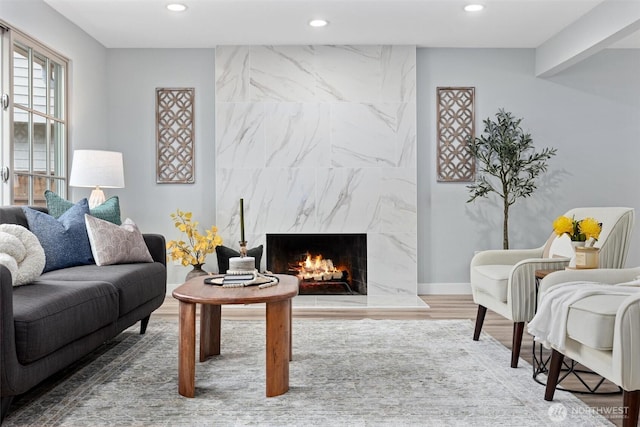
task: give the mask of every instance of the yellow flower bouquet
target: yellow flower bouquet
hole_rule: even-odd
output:
[[[172,240],[167,243],[168,257],[174,261],[178,261],[184,266],[192,265],[195,266],[200,266],[205,263],[206,256],[214,252],[216,247],[221,245],[223,242],[222,238],[217,234],[217,227],[213,226],[206,230],[206,234],[201,234],[198,230],[198,222],[192,220],[192,212],[185,212],[178,210],[170,215],[174,222],[175,227],[186,235],[187,240]]]
[[[581,220],[576,220],[575,217],[571,218],[564,216],[559,216],[553,223],[554,232],[559,236],[566,234],[570,237],[571,241],[583,242],[592,239],[597,242],[603,225],[592,218],[585,218]]]

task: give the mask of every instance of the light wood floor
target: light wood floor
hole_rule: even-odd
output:
[[[394,309],[338,309],[334,310],[303,308],[293,308],[293,318],[323,319],[360,319],[364,318],[379,319],[470,319],[475,321],[477,306],[473,303],[471,295],[429,295],[420,297],[429,305],[430,309],[425,311]],[[609,419],[618,426],[622,426],[622,420],[619,415],[622,405],[622,395],[600,395],[574,394],[593,409]],[[513,323],[490,311],[487,311],[483,330],[511,350],[512,331]],[[222,313],[223,319],[230,320],[241,320],[264,319],[264,309],[247,307],[237,308],[229,308],[222,306]],[[168,319],[177,319],[178,303],[175,299],[168,297],[160,308],[154,312],[153,317],[160,317]],[[533,347],[531,337],[525,332],[521,352],[521,357],[531,364]],[[545,386],[537,384],[532,378],[531,392],[537,394],[543,400]],[[566,381],[568,387],[579,387],[578,380]],[[509,355],[503,360],[494,362],[507,365],[510,363]],[[606,415],[610,413],[615,413],[610,418]],[[567,393],[562,390],[555,393]]]

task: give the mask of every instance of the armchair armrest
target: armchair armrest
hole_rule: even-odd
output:
[[[496,250],[487,250],[476,253],[471,261],[471,267],[482,265],[514,265],[519,262],[527,259],[536,258],[541,258],[542,256],[544,247],[532,249],[518,249]]]
[[[159,262],[166,266],[166,244],[164,236],[159,234],[143,234],[143,237],[151,255],[155,262]]]
[[[612,357],[614,381],[626,390],[636,390],[640,389],[640,359],[637,357],[640,352],[640,294],[635,294],[625,299],[617,311],[615,321],[613,347]]]
[[[515,264],[508,279],[507,302],[511,307],[512,314],[514,322],[529,321],[534,317],[536,304],[532,303],[536,300],[535,277],[536,270],[557,270],[564,269],[569,263],[569,258],[529,258],[521,261]]]
[[[8,395],[16,394],[16,380],[11,373],[16,371],[18,366],[15,343],[15,332],[13,306],[13,285],[10,271],[2,265],[0,265],[0,366],[0,375],[1,395]]]

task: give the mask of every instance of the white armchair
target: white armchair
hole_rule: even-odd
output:
[[[592,295],[578,301],[570,306],[566,322],[566,342],[561,352],[552,345],[551,362],[544,399],[549,401],[553,399],[563,360],[565,355],[607,379],[623,389],[623,405],[625,409],[623,423],[625,427],[637,426],[640,402],[640,292],[626,296],[606,294]],[[625,269],[606,269],[561,271],[550,274],[541,281],[540,288],[541,293],[555,286],[569,285],[577,281],[593,281],[601,283],[614,284],[636,281],[640,276],[640,267]]]
[[[555,236],[553,232],[545,245],[534,249],[489,250],[480,252],[473,257],[470,266],[470,279],[474,301],[478,306],[474,336],[473,340],[479,339],[487,308],[514,322],[512,344],[511,367],[517,369],[525,322],[532,320],[535,310],[535,270],[560,270],[569,265],[569,258],[556,258],[548,253]],[[563,215],[580,219],[592,217],[602,223],[602,230],[595,246],[599,248],[599,266],[603,268],[624,268],[634,221],[634,212],[633,208],[617,207],[574,208]],[[549,222],[550,228],[553,218]]]

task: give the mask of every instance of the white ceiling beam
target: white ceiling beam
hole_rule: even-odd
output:
[[[577,63],[635,32],[640,30],[640,0],[605,0],[582,17],[545,42],[536,49],[536,76],[541,77],[549,77]]]

